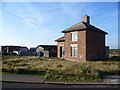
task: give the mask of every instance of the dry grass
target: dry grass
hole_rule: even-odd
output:
[[[110,49],[109,51],[109,55],[110,57],[115,56],[120,56],[120,49]]]
[[[47,58],[35,56],[25,56],[17,57],[19,56],[14,57],[10,56],[12,57],[3,57],[3,60],[1,62],[3,63],[2,68],[3,71],[6,72],[20,73],[27,74],[35,74],[42,75],[45,80],[68,81],[93,81],[100,80],[100,76],[106,73],[113,74],[119,74],[120,71],[119,66],[119,61],[107,61],[101,62],[103,61],[94,62],[96,61],[87,62],[83,62],[79,63],[70,61],[63,60],[58,58]]]

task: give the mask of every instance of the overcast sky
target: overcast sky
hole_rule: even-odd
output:
[[[44,44],[57,44],[55,41],[55,40],[64,35],[60,32],[63,30],[81,21],[83,16],[86,14],[90,16],[90,23],[95,26],[109,33],[106,36],[106,45],[107,45],[111,48],[118,48],[118,3],[116,2],[30,2],[4,2],[5,3],[1,2],[0,5],[2,5],[2,11],[0,8],[0,13],[2,13],[2,21],[0,27],[3,27],[0,30],[1,35],[0,42],[1,45],[18,45],[30,47],[36,47],[37,45]]]

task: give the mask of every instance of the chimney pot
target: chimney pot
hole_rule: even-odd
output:
[[[89,18],[90,20],[89,16],[85,15],[84,17],[83,15],[83,22],[85,22],[89,24],[90,24],[90,22]]]

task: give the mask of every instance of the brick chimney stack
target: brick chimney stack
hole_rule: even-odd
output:
[[[83,20],[82,21],[87,23],[90,24],[90,20],[89,16],[85,15],[84,17],[83,15]]]

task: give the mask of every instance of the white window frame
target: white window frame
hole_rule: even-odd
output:
[[[78,53],[78,44],[71,44],[71,57],[77,57]]]
[[[71,37],[72,41],[77,41],[78,39],[78,34],[76,30],[75,32],[71,32]]]

